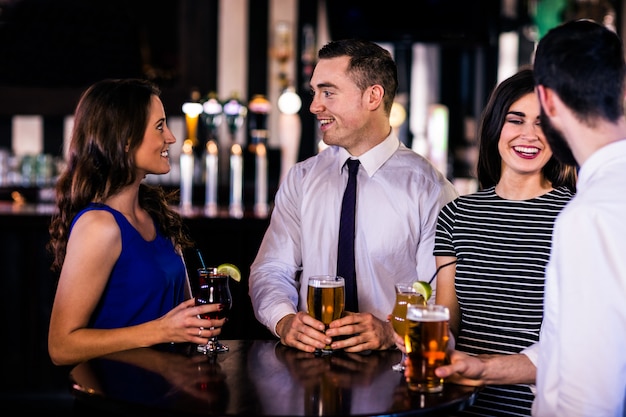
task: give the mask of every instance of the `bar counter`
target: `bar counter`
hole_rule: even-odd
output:
[[[445,416],[472,404],[479,389],[473,387],[445,384],[443,393],[423,394],[410,391],[401,373],[392,370],[392,365],[400,359],[401,354],[398,350],[374,351],[362,354],[338,352],[323,357],[284,346],[277,341],[261,340],[225,340],[219,339],[231,348],[228,352],[207,356],[195,352],[196,345],[186,344],[137,349],[116,353],[82,363],[73,368],[70,374],[73,394],[77,397],[75,416],[90,416],[101,411],[113,416],[219,416]]]
[[[50,269],[51,259],[45,248],[49,238],[48,227],[53,208],[50,204],[19,204],[14,202],[0,201],[0,302],[3,338],[0,350],[0,365],[3,376],[0,383],[0,409],[15,406],[25,410],[48,411],[57,409],[66,410],[72,399],[69,393],[67,377],[69,368],[53,366],[47,353],[47,334],[57,277]],[[203,215],[202,208],[184,215],[184,221],[208,264],[216,265],[227,262],[237,265],[242,271],[242,280],[238,283],[231,280],[230,288],[233,296],[233,307],[228,324],[224,328],[221,336],[225,339],[273,339],[272,335],[255,319],[247,292],[249,270],[270,218],[257,218],[247,213],[242,219],[230,218],[222,212],[216,217],[210,218]],[[194,250],[184,253],[193,285],[199,261]]]

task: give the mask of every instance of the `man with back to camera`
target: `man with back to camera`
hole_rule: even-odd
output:
[[[536,373],[536,396],[533,406],[533,416],[602,417],[626,417],[626,256],[626,223],[624,216],[626,209],[626,121],[624,106],[626,67],[622,42],[614,32],[599,24],[588,20],[578,20],[565,23],[549,31],[539,42],[534,61],[535,81],[541,108],[541,123],[554,154],[565,163],[577,163],[580,167],[576,195],[559,215],[555,224],[551,257],[547,267],[543,325],[539,342],[520,354],[473,357],[457,352],[451,353],[451,364],[437,369],[437,375],[470,385],[534,382]]]

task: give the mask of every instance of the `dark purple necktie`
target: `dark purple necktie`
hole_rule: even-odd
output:
[[[355,236],[355,217],[356,197],[357,175],[359,167],[359,160],[352,159],[348,159],[347,162],[349,173],[349,179],[344,194],[342,204],[340,222],[338,250],[337,274],[345,279],[345,288],[346,292],[345,307],[345,311],[358,312],[357,288],[355,268],[354,240]]]

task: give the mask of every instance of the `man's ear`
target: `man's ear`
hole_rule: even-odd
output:
[[[370,86],[366,92],[368,101],[368,105],[371,110],[375,109],[382,105],[383,105],[383,100],[385,91],[383,87],[377,84],[376,85]]]
[[[553,90],[542,85],[538,85],[536,88],[537,95],[541,106],[549,117],[554,115],[554,94]]]

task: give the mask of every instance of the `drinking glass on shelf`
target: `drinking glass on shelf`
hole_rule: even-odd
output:
[[[307,302],[308,314],[325,324],[326,328],[332,321],[340,318],[344,312],[345,300],[345,283],[343,277],[328,275],[310,276],[308,283]],[[327,354],[332,353],[332,348],[328,344],[318,353]]]
[[[436,376],[434,370],[445,363],[447,346],[449,340],[448,325],[450,316],[448,308],[442,305],[433,305],[410,304],[407,307],[407,332],[405,336],[407,355],[405,374],[409,389],[413,391],[428,393],[435,393],[443,391],[443,378]]]
[[[198,292],[195,298],[195,305],[210,304],[220,304],[224,307],[219,311],[211,312],[201,316],[205,319],[223,319],[227,316],[232,306],[232,298],[229,287],[229,275],[223,273],[219,273],[217,268],[210,267],[208,268],[201,268],[197,269],[199,282]],[[225,352],[230,348],[218,341],[217,336],[212,336],[205,345],[198,345],[197,351],[206,354]]]
[[[418,294],[411,283],[397,283],[395,286],[395,291],[396,295],[394,307],[391,316],[391,321],[394,331],[404,338],[406,334],[407,328],[406,316],[408,303],[415,304],[420,304],[427,305],[422,295]],[[392,366],[392,370],[399,372],[404,371],[405,367],[406,354],[403,352],[400,362]]]

